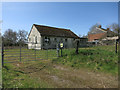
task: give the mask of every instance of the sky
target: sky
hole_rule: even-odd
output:
[[[118,23],[118,3],[116,2],[3,2],[2,5],[2,33],[4,33],[4,31],[8,29],[12,29],[15,31],[21,30],[25,30],[29,33],[33,24],[36,24],[50,26],[60,28],[64,28],[69,29],[78,35],[87,35],[88,32],[90,28],[91,27],[95,24],[97,23],[102,25],[103,28],[106,28],[106,26],[111,24],[114,23]]]

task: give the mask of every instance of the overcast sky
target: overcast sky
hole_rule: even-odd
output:
[[[75,33],[78,35],[80,34],[83,35],[87,34],[88,31],[91,26],[97,23],[101,24],[103,28],[106,28],[107,25],[114,23],[118,23],[118,3],[116,2],[76,2],[36,2],[14,2],[6,2],[2,3],[2,21],[3,19],[2,28],[2,34],[5,30],[10,29],[12,29],[16,31],[20,29],[22,29],[26,30],[29,34],[31,28],[33,24],[37,24],[51,26],[61,28],[65,28],[70,29]]]

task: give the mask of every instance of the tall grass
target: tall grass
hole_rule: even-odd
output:
[[[63,50],[63,54],[67,56],[65,56],[52,60],[55,62],[60,63],[71,66],[72,67],[77,68],[84,67],[99,71],[108,72],[113,74],[117,74],[118,72],[118,54],[115,53],[115,46],[95,46],[97,47],[85,48],[79,48],[79,54],[75,54],[75,49],[67,49]]]

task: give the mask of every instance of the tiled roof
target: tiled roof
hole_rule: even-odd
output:
[[[38,32],[39,31],[42,37],[43,36],[50,36],[63,37],[76,38],[80,38],[70,30],[68,29],[59,28],[47,26],[41,25],[32,24],[37,28]]]
[[[89,34],[93,34],[104,33],[108,31],[102,28],[97,27],[90,32],[89,33]]]

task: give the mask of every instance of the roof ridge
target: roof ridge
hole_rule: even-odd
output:
[[[49,35],[54,36],[67,37],[78,38],[78,36],[69,29],[58,28],[49,26],[41,25],[33,24],[41,34],[42,35]],[[47,30],[44,30],[45,29]]]
[[[109,29],[110,30],[107,29],[96,27],[105,31],[112,31]]]
[[[98,29],[102,31],[107,32],[107,30],[103,28],[95,27]]]
[[[70,29],[60,28],[48,26],[42,25],[34,24],[32,25],[40,26],[53,28],[58,29],[64,30],[62,29],[66,30],[71,31]]]

